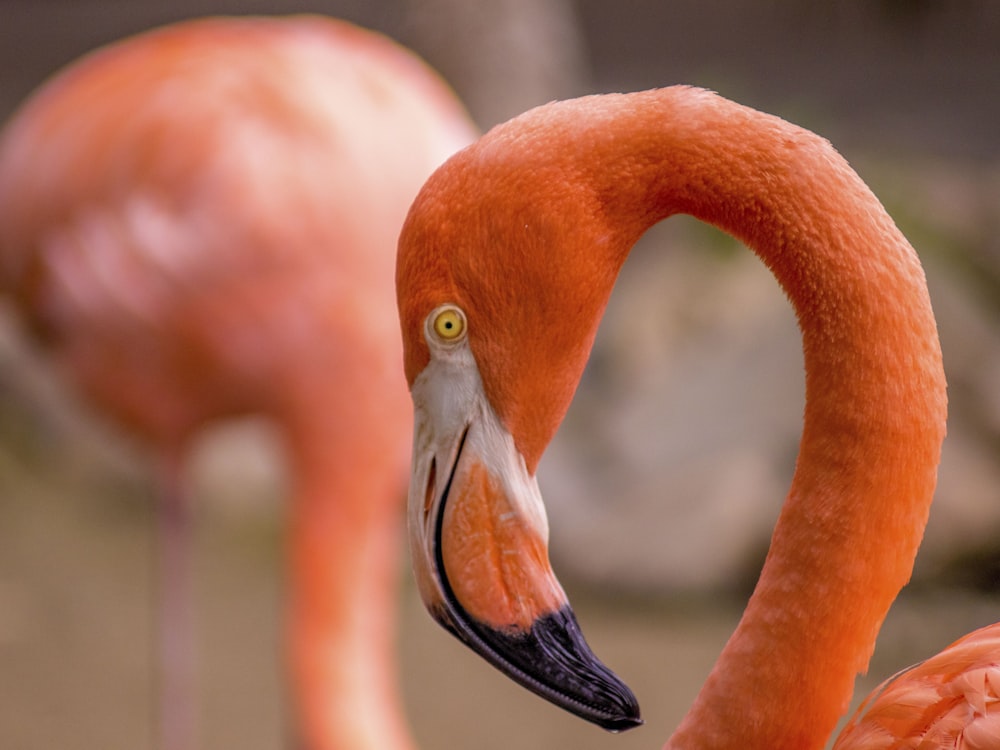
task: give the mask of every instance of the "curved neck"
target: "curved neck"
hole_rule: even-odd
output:
[[[574,165],[615,240],[607,244],[607,263],[617,271],[635,240],[652,224],[676,212],[689,213],[742,239],[767,263],[794,306],[802,330],[806,373],[805,421],[796,471],[758,584],[741,621],[695,703],[668,746],[679,748],[821,748],[848,704],[856,674],[866,668],[877,632],[891,603],[909,577],[934,490],[946,415],[945,384],[938,339],[922,270],[915,253],[867,187],[825,140],[780,120],[692,89],[665,90],[589,100],[587,119],[565,117],[581,156]]]

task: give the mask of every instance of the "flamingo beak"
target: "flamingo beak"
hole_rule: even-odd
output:
[[[509,432],[502,426],[483,394],[475,364],[432,361],[411,387],[415,408],[414,459],[409,498],[409,527],[413,564],[423,601],[438,622],[510,678],[549,701],[610,731],[622,731],[642,724],[633,692],[592,653],[548,561],[548,529],[537,481],[530,476]]]

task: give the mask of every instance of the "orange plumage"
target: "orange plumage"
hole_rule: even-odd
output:
[[[903,671],[874,690],[841,732],[834,745],[834,750],[908,748],[953,748],[957,750],[992,750],[1000,745],[1000,624],[994,624],[968,634],[938,654]]]
[[[394,682],[392,634],[401,476],[409,444],[404,385],[398,372],[399,346],[393,311],[393,256],[399,226],[420,184],[438,163],[473,137],[473,127],[450,91],[421,61],[385,38],[333,20],[304,16],[285,19],[205,19],[156,30],[93,52],[49,81],[14,116],[0,139],[0,283],[17,301],[25,319],[91,403],[155,448],[161,467],[165,523],[181,523],[182,534],[167,534],[164,586],[172,607],[185,607],[183,531],[185,507],[178,466],[195,433],[212,420],[253,412],[271,418],[285,436],[294,484],[290,507],[289,654],[299,733],[310,748],[409,747]],[[187,613],[166,624],[167,701],[191,701],[182,663]],[[192,741],[191,707],[164,717],[169,747],[188,747]]]
[[[509,676],[558,705],[606,728],[619,730],[640,724],[638,705],[628,689],[591,654],[564,598],[513,630],[481,602],[487,585],[498,602],[552,587],[547,560],[503,541],[517,531],[530,539],[548,534],[534,470],[570,403],[617,273],[637,238],[655,222],[683,212],[724,229],[748,244],[769,267],[794,306],[802,332],[806,375],[806,410],[797,468],[758,583],[736,630],[667,748],[820,750],[847,709],[856,674],[866,669],[883,618],[910,574],[932,501],[946,420],[946,386],[937,332],[922,268],[916,254],[873,194],[829,143],[806,130],[700,90],[678,87],[629,94],[589,97],[542,106],[494,129],[435,171],[416,199],[401,236],[396,279],[406,366],[416,420],[410,496],[411,545],[425,603],[438,620]],[[997,624],[892,682],[837,746],[847,750],[878,736],[882,746],[931,748],[1000,747],[996,713]],[[466,559],[501,548],[506,560],[489,578],[478,569],[474,600],[466,606],[467,571],[445,554],[461,535]],[[460,340],[443,340],[431,325],[443,306],[468,320]],[[450,523],[464,503],[476,504],[481,522],[473,531]]]

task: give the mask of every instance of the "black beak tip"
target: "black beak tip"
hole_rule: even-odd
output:
[[[556,704],[612,733],[619,733],[643,725],[643,721],[637,699],[632,690],[591,651],[580,630],[572,611],[567,608],[550,621],[536,624],[531,632],[540,638],[540,642],[553,649],[549,654],[555,667],[551,671],[543,669],[536,672],[547,673],[556,691],[555,695],[540,694]],[[554,625],[558,632],[541,634]]]
[[[586,642],[572,610],[567,607],[536,620],[529,632],[510,632],[497,630],[470,618],[462,610],[457,618],[440,611],[434,613],[439,622],[501,671],[526,688],[556,705],[613,733],[625,731],[643,724],[637,699],[631,689],[595,656]]]

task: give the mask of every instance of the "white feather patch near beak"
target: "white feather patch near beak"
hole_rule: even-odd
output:
[[[611,731],[622,731],[642,724],[633,692],[596,657],[587,644],[547,557],[548,527],[540,492],[511,436],[486,398],[477,364],[468,345],[465,314],[453,305],[443,305],[431,313],[424,326],[431,360],[410,387],[414,408],[413,466],[408,501],[408,517],[412,561],[421,596],[428,610],[441,624],[506,675],[555,704]]]
[[[476,364],[467,342],[433,347],[430,363],[413,383],[414,423],[413,471],[408,500],[408,520],[413,560],[423,600],[432,610],[444,600],[443,584],[448,580],[464,609],[495,627],[529,627],[540,606],[554,610],[565,604],[565,596],[550,569],[547,560],[548,523],[536,479],[530,476],[509,432],[504,428],[485,396]],[[451,570],[439,570],[443,560]]]

